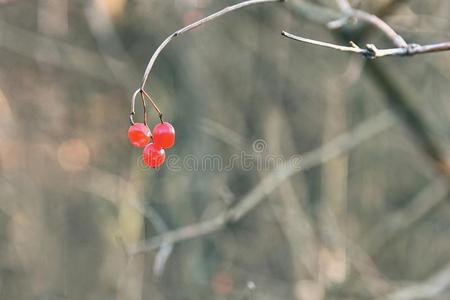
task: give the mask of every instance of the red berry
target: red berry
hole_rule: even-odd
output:
[[[138,147],[143,147],[149,143],[150,141],[151,134],[150,130],[145,124],[141,123],[135,123],[129,127],[128,134],[129,141],[130,141],[133,146]]]
[[[161,148],[153,143],[151,143],[146,146],[145,147],[143,151],[143,162],[148,166],[152,168],[155,168],[161,166],[165,159],[165,153],[164,149]]]
[[[166,149],[171,147],[174,145],[175,141],[175,132],[174,128],[171,124],[167,122],[162,122],[164,123],[158,123],[153,129],[153,139],[154,143],[162,148]]]

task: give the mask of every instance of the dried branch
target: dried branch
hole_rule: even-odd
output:
[[[297,165],[298,161],[289,160],[284,164],[275,169],[260,181],[258,185],[247,194],[237,205],[209,220],[187,226],[159,235],[149,240],[137,244],[129,248],[130,255],[134,255],[157,248],[163,245],[175,243],[180,241],[187,240],[206,235],[217,231],[223,228],[226,223],[233,222],[237,222],[264,200],[266,195],[270,193],[288,178],[297,173],[312,168],[339,156],[349,151],[363,142],[392,127],[395,123],[395,119],[390,112],[384,112],[366,121],[351,131],[335,138],[331,142],[305,154],[301,162],[301,169]]]
[[[140,88],[136,90],[133,94],[131,101],[130,120],[131,124],[134,124],[133,116],[135,115],[135,102],[138,94],[140,94],[143,99],[144,95],[151,101],[153,106],[157,112],[162,123],[163,120],[161,111],[157,107],[155,103],[151,99],[144,89],[150,73],[156,60],[164,48],[169,44],[171,40],[175,38],[206,23],[224,15],[228,13],[254,4],[260,4],[268,2],[283,2],[286,0],[249,0],[233,5],[229,6],[221,10],[195,22],[184,27],[176,31],[170,35],[160,44],[151,57],[148,63],[145,71],[143,76]],[[146,116],[144,119],[144,123],[146,123]]]
[[[377,28],[382,32],[398,47],[407,47],[408,43],[391,27],[388,24],[378,17],[372,14],[359,10],[352,10],[353,17],[355,17],[363,20],[371,24]]]
[[[361,19],[369,23],[382,32],[391,40],[396,47],[387,49],[379,49],[373,44],[367,44],[365,48],[360,48],[355,43],[350,42],[351,46],[343,46],[315,40],[302,37],[283,31],[282,30],[282,35],[291,39],[302,42],[325,47],[345,52],[357,53],[372,59],[388,56],[412,56],[418,54],[425,54],[434,52],[449,51],[450,49],[450,42],[439,43],[426,45],[421,45],[414,43],[408,44],[395,30],[379,17],[361,10],[353,9],[347,0],[337,0],[337,3],[342,13],[346,16],[327,23],[327,26],[332,29],[338,28],[344,25],[351,18]]]
[[[417,89],[402,77],[397,76],[393,76],[375,61],[370,61],[366,65],[367,70],[371,73],[380,89],[386,95],[385,100],[387,103],[404,123],[406,127],[415,139],[417,144],[426,155],[432,162],[435,169],[445,176],[450,177],[450,165],[443,150],[442,143],[434,138],[431,133],[433,131],[421,115],[410,103],[416,103],[420,102]],[[286,3],[288,8],[298,16],[308,19],[309,21],[324,25],[331,21],[339,18],[339,12],[310,2],[306,2],[299,0],[291,0]],[[345,41],[352,40],[360,40],[363,33],[368,34],[368,30],[376,27],[365,27],[365,31],[357,31],[352,34],[338,31],[334,32],[337,38]],[[382,11],[385,13],[393,9],[398,6],[388,3]],[[402,3],[406,0],[396,0]]]
[[[380,7],[374,14],[380,18],[381,19],[382,19],[396,10],[404,4],[411,0],[391,0],[385,4]],[[369,23],[366,23],[358,29],[358,34],[361,36],[366,36],[373,27],[371,27]]]
[[[162,51],[172,39],[180,35],[198,27],[204,24],[228,13],[242,8],[250,5],[263,3],[268,2],[283,2],[286,0],[249,0],[233,5],[227,7],[200,20],[186,26],[176,31],[167,37],[156,50],[153,54],[145,70],[140,89],[144,89],[146,82],[154,64],[159,55]]]
[[[373,59],[388,56],[412,56],[418,54],[425,54],[434,52],[449,51],[450,49],[450,42],[441,43],[437,44],[423,45],[415,44],[409,44],[405,47],[397,48],[382,49],[378,49],[375,45],[371,44],[367,44],[365,48],[361,48],[351,41],[351,46],[343,46],[330,43],[326,42],[319,41],[298,36],[284,31],[282,31],[282,35],[288,38],[298,41],[315,45],[329,48],[345,52],[350,52],[360,54],[365,57]]]
[[[334,29],[338,28],[344,25],[350,18],[354,18],[363,20],[372,25],[378,29],[386,35],[393,43],[395,45],[400,48],[404,48],[408,47],[408,43],[390,26],[387,23],[377,16],[366,12],[361,10],[353,9],[347,0],[337,0],[339,6],[341,11],[347,16],[345,17],[328,23],[328,28]]]

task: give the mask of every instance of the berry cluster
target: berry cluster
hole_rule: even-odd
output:
[[[165,157],[165,149],[171,148],[175,142],[175,131],[173,126],[167,122],[161,122],[154,127],[152,134],[146,124],[142,123],[136,123],[130,126],[128,132],[128,138],[132,145],[136,147],[144,147],[142,157],[145,164],[152,168],[156,168],[163,164]]]

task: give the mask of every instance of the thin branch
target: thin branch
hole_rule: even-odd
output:
[[[278,168],[273,171],[263,180],[262,180],[252,192],[247,195],[244,200],[239,203],[229,212],[232,217],[231,221],[238,221],[252,209],[261,202],[263,197],[274,189],[283,181],[289,177],[301,171],[307,170],[322,164],[347,152],[364,141],[393,126],[396,120],[390,112],[386,111],[366,121],[351,131],[341,135],[334,139],[329,143],[309,152],[302,156],[301,168],[296,167],[296,158],[289,160],[285,165]]]
[[[289,33],[285,31],[282,31],[281,34],[286,37],[294,40],[319,46],[325,47],[341,51],[348,52],[352,52],[361,54],[366,55],[367,51],[364,49],[360,48],[355,45],[351,46],[343,46],[330,43],[326,42],[319,41],[302,37]]]
[[[233,5],[227,7],[204,18],[182,28],[176,31],[167,37],[156,50],[153,54],[146,68],[142,81],[140,89],[143,90],[149,75],[156,60],[162,51],[172,39],[182,34],[198,27],[204,24],[228,13],[242,8],[250,5],[263,3],[270,2],[283,2],[286,0],[249,0]]]
[[[134,255],[152,250],[168,244],[174,244],[174,243],[199,237],[212,233],[221,229],[225,225],[228,220],[225,213],[222,213],[210,220],[204,221],[183,227],[157,236],[147,241],[144,241],[133,246],[128,249],[130,255]]]
[[[144,205],[139,202],[135,201],[130,204],[150,221],[152,225],[159,234],[161,234],[168,231],[169,229],[166,223],[162,217],[158,213],[155,209],[148,205]],[[160,248],[154,259],[153,270],[153,274],[159,278],[163,273],[167,262],[173,250],[173,244],[166,244]]]
[[[360,54],[364,56],[372,59],[384,57],[389,56],[411,56],[419,54],[425,54],[434,52],[449,51],[450,49],[450,42],[446,42],[437,44],[424,45],[414,44],[408,44],[407,47],[395,48],[382,49],[378,49],[375,45],[371,44],[367,44],[365,48],[361,48],[352,42],[350,42],[352,46],[346,46],[338,45],[326,42],[319,41],[298,36],[284,31],[282,31],[282,35],[288,38],[298,41],[315,45],[329,48],[345,52],[350,52]]]
[[[182,227],[155,237],[137,244],[129,248],[130,256],[155,249],[163,245],[170,244],[203,236],[217,231],[223,228],[225,224],[238,221],[245,216],[260,203],[285,180],[301,171],[305,171],[346,153],[363,142],[392,127],[396,121],[393,115],[389,112],[384,112],[366,121],[351,131],[335,138],[329,143],[307,153],[303,156],[300,166],[298,164],[298,158],[294,158],[285,162],[283,165],[279,166],[262,179],[257,186],[248,193],[238,204],[227,211],[219,213],[217,216],[209,220]]]
[[[415,103],[421,100],[417,90],[408,80],[401,76],[392,76],[390,72],[374,61],[366,64],[367,69],[374,78],[376,83],[386,95],[385,100],[387,103],[404,123],[411,134],[415,138],[416,142],[421,149],[432,162],[435,169],[447,177],[450,177],[450,164],[448,163],[447,156],[442,149],[444,148],[441,142],[432,135],[433,130],[423,118],[418,110],[413,107],[410,103]],[[350,36],[345,32],[335,32],[336,36],[345,41],[352,39],[359,40],[365,34],[369,34],[369,30],[375,27],[364,27],[364,30],[359,30]],[[391,2],[403,3],[407,0],[393,0],[380,10],[384,14],[398,7]],[[433,50],[443,50],[448,45],[441,44]],[[309,20],[323,24],[323,22],[319,19],[310,18]],[[294,6],[298,6],[301,4],[294,0]]]
[[[421,45],[413,43],[408,44],[395,30],[379,17],[361,10],[353,9],[350,5],[347,0],[337,0],[338,5],[342,13],[343,13],[347,16],[327,23],[328,27],[334,29],[343,26],[351,17],[361,19],[371,24],[385,34],[397,47],[396,48],[378,49],[374,44],[367,44],[365,48],[361,48],[351,42],[351,46],[343,46],[315,40],[301,37],[283,31],[281,35],[295,40],[316,45],[330,48],[341,51],[348,52],[357,53],[370,58],[378,58],[388,56],[412,56],[418,54],[426,54],[435,52],[450,51],[450,42],[436,43],[438,44]]]
[[[375,15],[359,10],[353,10],[353,16],[357,18],[361,19],[371,24],[376,27],[381,31],[398,47],[407,47],[408,43],[391,27],[384,21]]]
[[[138,94],[143,95],[150,101],[157,112],[162,123],[163,121],[161,112],[158,108],[155,103],[144,89],[150,73],[156,60],[164,48],[169,44],[172,39],[198,27],[204,24],[228,13],[251,5],[269,2],[283,2],[286,0],[249,0],[237,4],[226,7],[223,9],[206,17],[184,27],[176,31],[170,35],[160,44],[151,57],[148,63],[141,82],[140,88],[136,90],[133,94],[131,101],[131,108],[129,118],[131,124],[135,124],[133,118],[135,114],[135,104],[136,98]],[[145,111],[145,103],[143,100],[144,109]],[[146,124],[146,117],[145,122]]]
[[[141,90],[141,96],[143,96],[148,99],[154,108],[157,112],[161,122],[162,124],[163,120],[162,117],[163,115],[161,111],[158,107],[155,102],[152,98],[145,90]]]
[[[396,10],[401,6],[407,2],[411,1],[409,0],[390,0],[392,1],[388,2],[382,6],[376,11],[375,15],[382,19]],[[366,36],[368,32],[372,29],[371,28],[369,23],[365,23],[362,27],[358,29],[358,34],[361,36]]]
[[[329,22],[328,25],[329,28],[335,29],[342,26],[347,22],[349,18],[355,18],[363,20],[379,29],[382,32],[399,48],[404,48],[408,47],[408,43],[390,26],[387,23],[377,16],[358,9],[353,9],[347,0],[337,0],[340,9],[345,15],[346,13],[346,18],[342,18],[336,21]]]

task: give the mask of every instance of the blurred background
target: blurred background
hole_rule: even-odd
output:
[[[305,1],[260,4],[239,10],[175,39],[160,55],[146,87],[177,132],[176,146],[166,152],[179,160],[176,168],[166,164],[159,170],[144,168],[140,162],[141,150],[131,146],[127,139],[129,107],[132,93],[139,85],[149,57],[162,41],[175,30],[237,1],[220,0],[0,0],[0,299],[155,299],[450,299],[450,213],[447,157],[450,149],[450,54],[445,52],[408,58],[388,58],[371,62],[359,56],[298,43],[281,37],[281,30],[324,41],[346,44],[351,39],[363,45],[370,41],[380,48],[392,46],[380,32],[354,19],[347,27],[332,32],[323,25],[338,10],[335,1],[313,1],[318,11],[303,11]],[[450,2],[441,0],[381,1],[352,1],[353,6],[381,16],[409,42],[430,43],[450,40]],[[212,219],[240,203],[258,187],[263,187],[256,204],[235,222],[229,222],[204,235],[130,255],[129,249],[165,232]],[[301,171],[273,173],[287,168],[269,163],[262,168],[245,168],[238,164],[230,168],[185,166],[185,156],[198,163],[206,156],[217,155],[225,161],[243,152],[255,156],[254,141],[264,142],[254,158],[302,156]],[[150,127],[158,122],[157,115],[150,111]],[[136,120],[142,121],[142,111],[138,102]],[[323,157],[324,149],[333,155]]]

